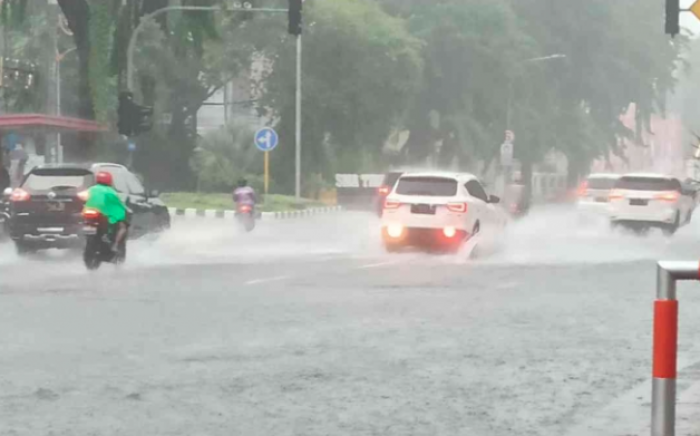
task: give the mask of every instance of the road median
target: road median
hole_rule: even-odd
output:
[[[340,206],[329,206],[325,207],[317,207],[301,210],[295,210],[271,212],[262,212],[261,216],[263,220],[272,220],[295,219],[333,213],[340,212],[343,208]],[[199,209],[189,208],[183,209],[173,208],[169,208],[170,213],[172,218],[229,219],[235,219],[235,211],[231,210]]]
[[[231,209],[234,205],[230,194],[220,193],[179,193],[162,194],[163,201],[168,205],[171,217],[183,218],[231,219],[235,218],[235,211]],[[257,206],[262,215],[263,220],[295,219],[337,212],[343,209],[339,206],[328,205],[318,201],[306,199],[297,199],[291,196],[275,195],[268,195],[263,197],[263,201]]]

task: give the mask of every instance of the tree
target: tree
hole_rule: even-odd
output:
[[[392,129],[405,116],[405,108],[414,96],[421,74],[420,43],[409,35],[402,20],[390,17],[372,0],[348,0],[341,2],[309,1],[304,4],[304,50],[303,153],[304,174],[352,170],[381,161],[383,146]],[[288,193],[293,190],[294,158],[294,128],[295,52],[292,37],[259,48],[272,64],[261,88],[264,93],[260,105],[271,119],[277,120],[282,142],[273,155],[276,178]],[[281,34],[285,31],[284,21],[278,21]]]
[[[411,33],[424,42],[422,53],[425,65],[425,71],[419,93],[410,110],[410,116],[405,126],[411,133],[404,150],[404,157],[408,163],[423,163],[427,157],[437,155],[439,164],[445,168],[457,160],[463,168],[470,168],[476,160],[492,160],[497,153],[505,127],[507,93],[509,77],[514,62],[534,51],[533,44],[518,26],[518,20],[506,1],[460,0],[448,0],[440,2],[423,2],[419,0],[381,0],[387,11],[408,21]],[[441,144],[439,154],[435,149]]]
[[[195,182],[189,163],[197,138],[197,113],[207,99],[249,68],[254,45],[245,38],[249,14],[237,12],[217,14],[187,11],[189,12],[171,12],[166,33],[162,23],[149,23],[139,38],[136,56],[136,70],[141,80],[140,95],[143,100],[155,102],[157,115],[169,113],[171,120],[142,138],[137,164],[143,171],[148,171],[158,185],[170,188],[185,189],[191,188]]]
[[[8,112],[39,112],[44,110],[45,102],[43,97],[47,91],[47,82],[43,72],[48,71],[45,55],[45,48],[50,37],[46,22],[46,16],[41,4],[36,3],[26,4],[2,4],[3,40],[4,49],[2,54],[6,59],[2,87],[3,109]]]
[[[258,150],[250,139],[255,133],[249,126],[241,125],[234,125],[207,134],[199,142],[200,144],[190,162],[198,176],[201,188],[206,191],[221,192],[232,192],[238,180],[243,177],[249,180],[257,191],[261,191],[262,176],[260,175],[263,164],[262,159],[262,153]]]
[[[540,133],[531,127],[538,125],[527,117],[519,127],[527,160],[536,162],[544,152],[552,148],[560,149],[569,156],[572,174],[584,172],[593,159],[610,151],[622,154],[620,138],[632,136],[640,137],[640,132],[628,132],[619,119],[632,103],[636,103],[638,126],[648,130],[651,113],[664,113],[666,96],[675,84],[674,75],[686,39],[681,36],[674,41],[662,34],[663,16],[654,0],[628,0],[613,2],[602,0],[564,4],[555,0],[511,0],[513,7],[524,20],[526,30],[543,50],[541,54],[566,53],[567,59],[561,64],[567,67],[543,76],[538,85],[537,79],[531,79],[529,88],[539,98],[526,101],[531,105],[546,101],[546,106],[536,106],[540,115],[551,121],[540,125]],[[581,142],[592,137],[598,142],[598,146]],[[540,98],[543,92],[552,97],[548,101]]]

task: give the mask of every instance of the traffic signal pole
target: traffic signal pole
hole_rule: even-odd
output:
[[[296,62],[296,114],[295,137],[295,196],[298,201],[301,197],[301,138],[302,120],[301,116],[302,102],[302,36],[300,34],[296,36],[296,47],[297,51]]]

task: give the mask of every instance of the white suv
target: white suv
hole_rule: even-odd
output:
[[[580,213],[584,215],[594,215],[607,216],[609,212],[609,195],[615,184],[621,176],[613,174],[591,174],[580,186],[578,192],[577,208]]]
[[[693,198],[682,186],[679,179],[669,176],[654,174],[630,174],[621,177],[615,184],[614,188],[610,193],[610,217],[613,224],[639,228],[660,227],[669,234],[673,234],[678,228],[690,221],[695,205]]]
[[[428,246],[456,250],[465,241],[475,234],[481,232],[496,232],[504,227],[507,219],[505,213],[497,204],[501,200],[497,197],[487,195],[483,186],[475,176],[469,174],[451,173],[407,173],[402,175],[385,201],[382,222],[382,232],[384,243],[388,251],[394,251],[402,246]]]

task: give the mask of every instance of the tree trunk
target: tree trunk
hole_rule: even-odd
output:
[[[78,94],[79,100],[78,113],[79,117],[92,120],[95,116],[94,108],[90,89],[89,70],[90,51],[89,30],[89,25],[90,13],[89,6],[86,0],[58,0],[59,5],[68,22],[69,28],[73,32],[73,36],[76,46],[77,55],[79,60],[79,83]]]

